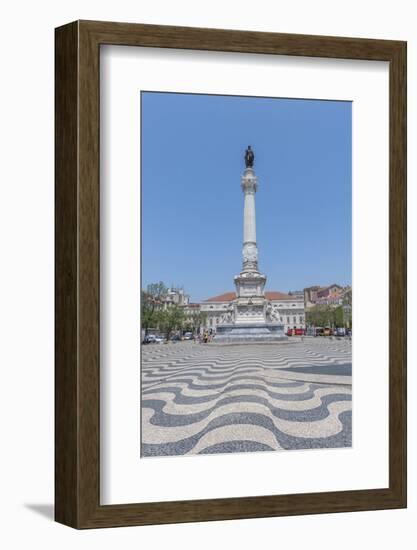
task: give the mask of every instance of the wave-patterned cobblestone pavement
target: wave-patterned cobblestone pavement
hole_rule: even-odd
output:
[[[305,339],[301,341],[292,340],[287,343],[234,345],[196,344],[191,342],[142,346],[142,372],[141,407],[142,413],[141,456],[159,456],[301,449],[351,447],[351,342],[347,339]]]

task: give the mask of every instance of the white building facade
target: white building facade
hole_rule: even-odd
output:
[[[166,294],[163,300],[165,309],[171,305],[186,306],[190,303],[190,298],[188,294],[186,294],[183,288],[178,288],[172,287],[168,289]]]

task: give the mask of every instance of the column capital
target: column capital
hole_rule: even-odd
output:
[[[241,185],[243,193],[256,193],[257,189],[257,178],[254,172],[253,168],[249,167],[245,169],[245,170],[241,178]]]

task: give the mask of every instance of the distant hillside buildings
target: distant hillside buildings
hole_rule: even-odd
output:
[[[185,293],[183,288],[169,288],[165,297],[164,302],[166,307],[170,306],[175,304],[181,306],[188,306],[190,302],[190,296]]]
[[[351,300],[351,287],[349,286],[343,287],[337,284],[333,284],[324,287],[316,286],[312,286],[304,289],[304,303],[306,309],[319,305],[337,306],[342,305],[347,302],[350,304]]]

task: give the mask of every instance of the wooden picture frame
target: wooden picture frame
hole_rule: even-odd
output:
[[[75,528],[91,528],[296,515],[399,508],[406,507],[406,42],[394,41],[148,25],[85,21],[77,21],[56,29],[56,276],[55,465],[55,517],[57,521]],[[100,46],[106,44],[298,56],[389,61],[389,163],[389,488],[317,493],[115,505],[100,505],[99,490],[100,403],[99,304],[99,205],[100,201],[99,168],[99,66]]]

